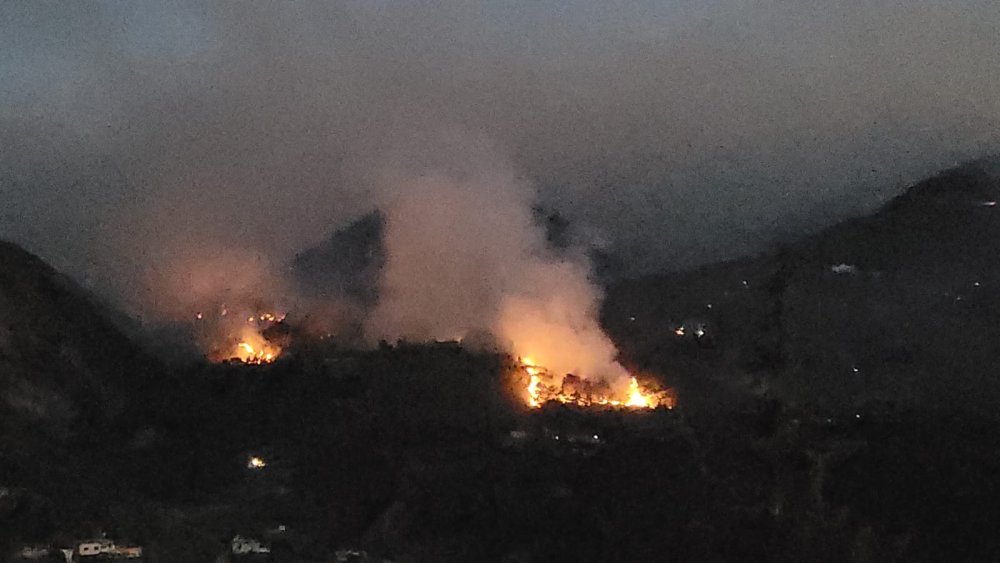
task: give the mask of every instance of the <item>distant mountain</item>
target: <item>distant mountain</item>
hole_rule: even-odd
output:
[[[293,278],[302,294],[319,299],[328,298],[351,297],[368,306],[376,302],[378,272],[384,261],[382,239],[384,227],[384,217],[378,210],[363,216],[344,228],[334,232],[325,241],[296,255],[289,265]]]
[[[628,362],[666,374],[695,399],[725,388],[753,386],[759,393],[780,393],[796,401],[838,410],[879,403],[903,406],[968,408],[991,412],[1000,395],[1000,380],[993,364],[1000,353],[1000,178],[996,160],[983,160],[948,170],[911,187],[871,216],[844,221],[817,234],[760,256],[707,266],[694,271],[651,276],[616,284],[605,303],[605,321]],[[697,329],[706,333],[701,339],[692,335]]]
[[[350,297],[368,308],[377,302],[377,287],[379,272],[385,261],[383,238],[385,219],[382,213],[377,210],[360,217],[345,227],[334,231],[327,239],[295,256],[288,266],[301,295],[317,299]],[[540,208],[533,208],[535,221],[545,229],[547,240],[552,248],[559,251],[581,244],[579,233],[575,233],[570,221],[557,212],[550,212]],[[592,248],[588,253],[594,265],[594,274],[600,279],[612,277],[622,269],[620,262],[614,255],[604,249]]]

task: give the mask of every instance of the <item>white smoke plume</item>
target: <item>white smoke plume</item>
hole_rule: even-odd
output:
[[[615,386],[627,384],[627,372],[615,361],[616,349],[596,321],[602,292],[589,280],[590,266],[582,252],[554,253],[546,247],[545,231],[532,219],[533,190],[485,143],[475,140],[464,143],[451,139],[444,150],[456,151],[448,158],[433,157],[431,164],[413,163],[394,168],[384,179],[385,240],[386,261],[380,280],[380,301],[365,327],[369,340],[448,340],[489,333],[504,350],[532,360],[558,374],[572,373],[582,377],[605,380]]]

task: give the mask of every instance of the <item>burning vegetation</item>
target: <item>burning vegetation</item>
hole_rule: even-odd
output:
[[[265,364],[273,362],[281,355],[283,348],[280,338],[274,337],[283,323],[286,315],[269,312],[256,312],[243,317],[234,315],[223,305],[217,318],[209,320],[202,312],[196,313],[195,318],[204,327],[200,330],[211,360],[217,362],[237,360],[247,364]],[[243,319],[247,320],[234,324],[235,319]]]
[[[261,337],[255,340],[263,341],[257,343],[256,346],[245,339],[239,343],[232,357],[238,358],[245,363],[250,364],[263,364],[272,362],[281,354],[281,348],[276,346],[272,346]]]
[[[267,333],[270,329],[283,321],[285,316],[266,312],[248,316],[247,322],[248,326],[242,332],[242,340],[238,343],[236,352],[233,356],[248,364],[263,364],[272,362],[282,353],[282,348],[267,338]]]
[[[532,358],[522,356],[518,363],[518,371],[525,376],[528,382],[525,390],[524,399],[531,408],[541,408],[546,402],[553,401],[583,407],[613,407],[643,409],[652,409],[662,406],[671,410],[675,404],[675,398],[666,390],[659,390],[641,386],[634,376],[630,377],[627,390],[616,392],[606,381],[596,382],[583,379],[572,374],[565,375],[560,381],[547,369],[536,364]]]

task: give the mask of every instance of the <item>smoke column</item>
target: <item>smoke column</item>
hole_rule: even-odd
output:
[[[616,350],[597,322],[601,291],[589,280],[590,266],[582,252],[554,254],[546,245],[544,230],[532,220],[532,187],[515,176],[509,165],[484,146],[459,148],[453,143],[459,163],[404,166],[387,174],[384,181],[385,239],[386,262],[379,282],[380,302],[367,321],[366,332],[369,339],[444,340],[489,333],[500,347],[520,357],[530,357],[556,374],[573,373],[582,377],[606,380],[615,387],[628,384],[627,372],[615,360]]]

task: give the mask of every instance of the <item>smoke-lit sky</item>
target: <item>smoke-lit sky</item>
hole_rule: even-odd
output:
[[[16,240],[89,283],[135,294],[186,258],[227,252],[248,261],[276,264],[372,207],[379,200],[373,178],[404,154],[425,154],[425,139],[447,129],[489,138],[544,203],[567,214],[588,236],[611,244],[635,270],[670,269],[759,249],[780,234],[816,228],[846,214],[872,208],[915,179],[959,161],[1000,151],[1000,12],[994,0],[688,0],[491,2],[362,0],[353,2],[24,2],[0,3],[0,237]]]

